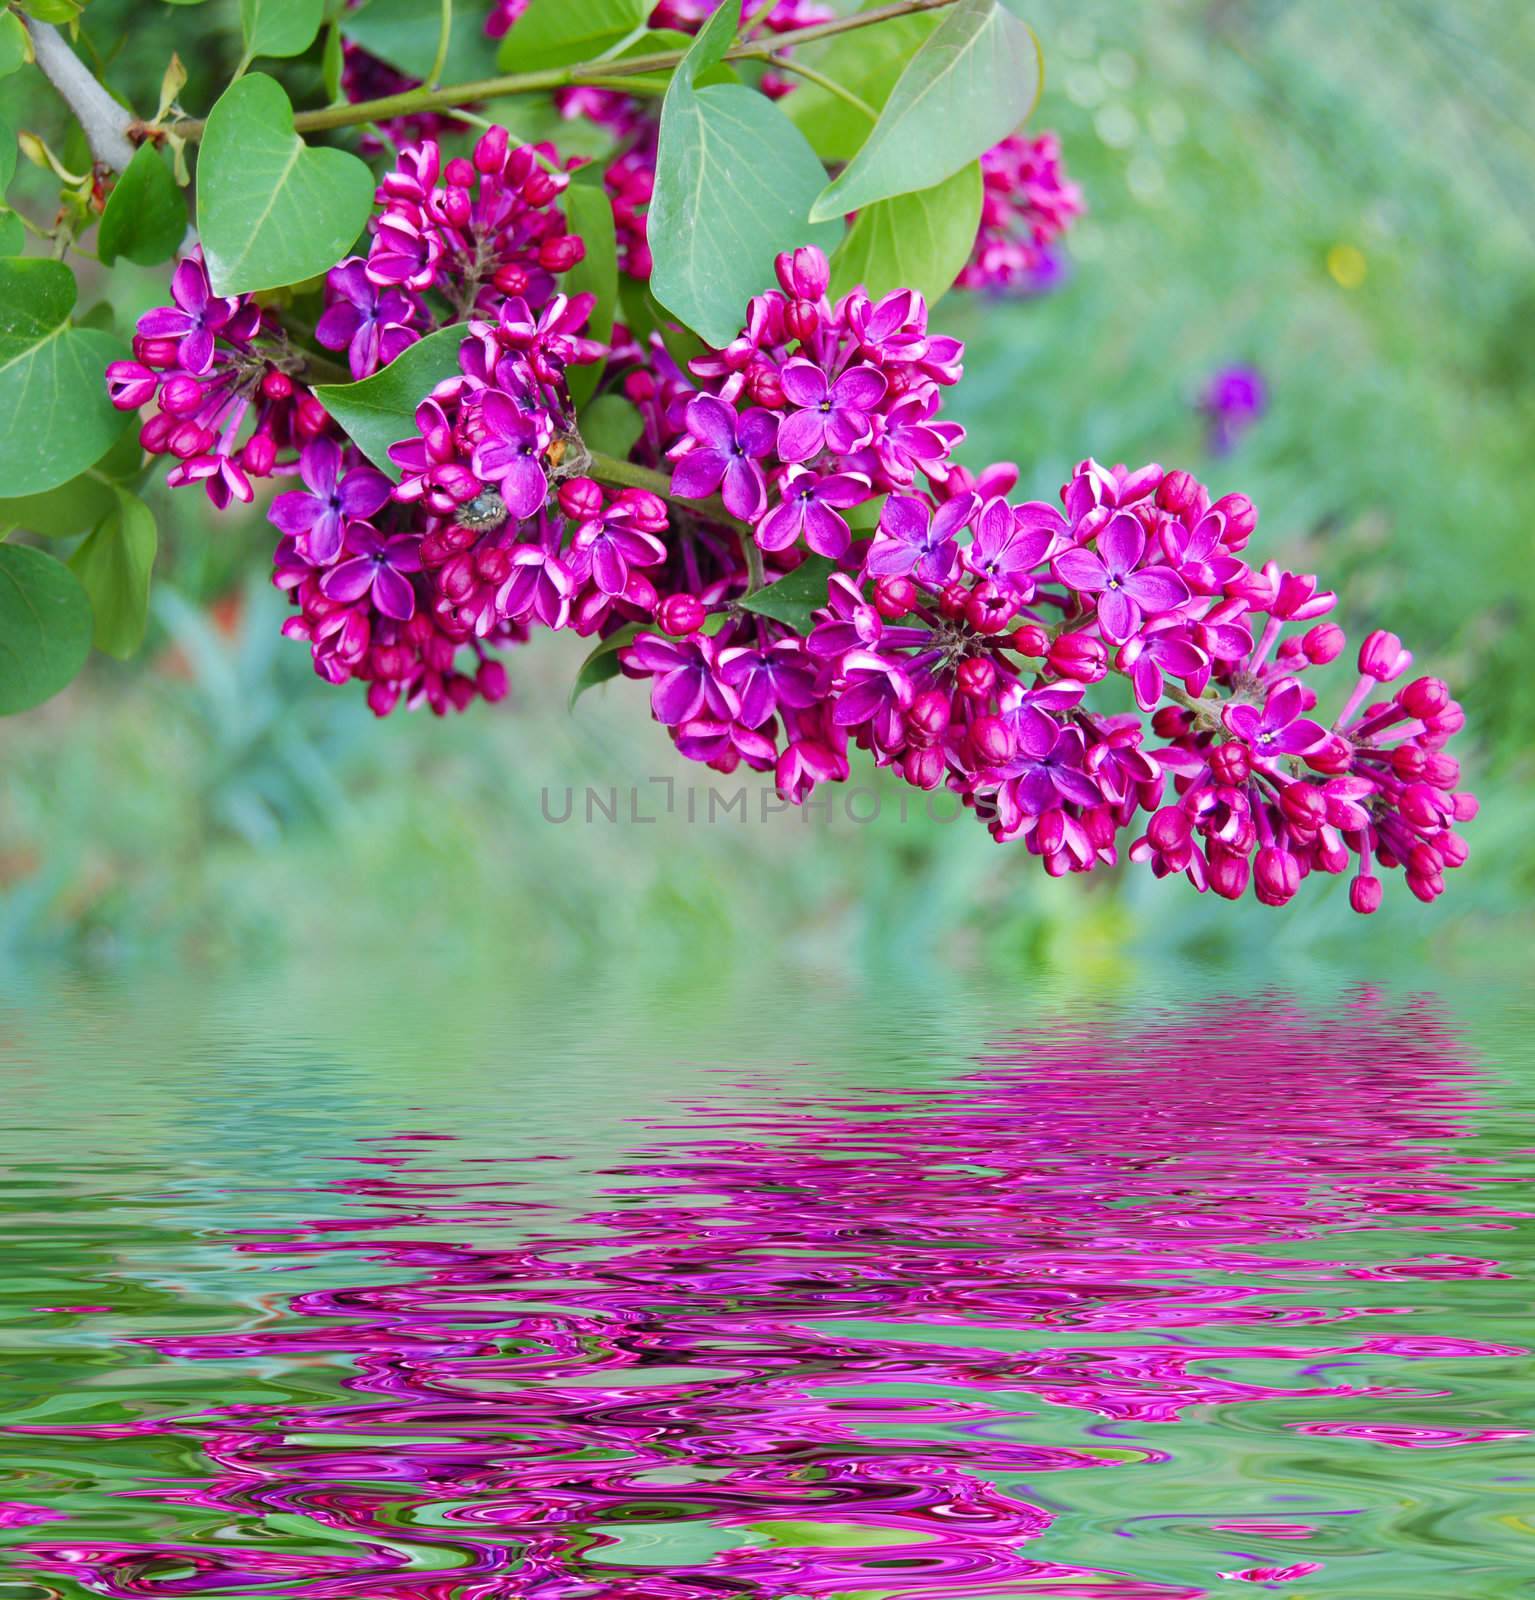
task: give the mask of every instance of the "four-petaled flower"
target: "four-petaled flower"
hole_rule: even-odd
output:
[[[1052,564],[1057,579],[1077,589],[1098,595],[1098,620],[1105,638],[1115,644],[1123,644],[1138,630],[1144,615],[1161,615],[1189,601],[1190,591],[1180,575],[1168,566],[1153,566],[1137,569],[1147,542],[1140,521],[1125,512],[1113,515],[1097,536],[1097,552],[1080,547],[1061,553]]]
[[[416,315],[416,306],[399,287],[379,287],[368,277],[363,259],[354,257],[334,268],[327,275],[328,286],[339,297],[323,312],[315,328],[316,342],[331,350],[347,349],[352,379],[361,380],[392,361],[420,337],[409,325]]]
[[[954,571],[959,555],[956,536],[969,523],[978,498],[970,491],[943,502],[933,514],[924,500],[914,496],[889,496],[881,514],[878,535],[868,551],[866,571],[875,578],[911,575],[931,590],[942,586]]]
[[[625,668],[654,675],[651,694],[653,716],[664,725],[675,726],[701,717],[716,721],[733,722],[741,707],[736,690],[721,682],[717,673],[716,647],[711,639],[697,635],[676,641],[649,633],[641,633],[620,657]]]
[[[850,367],[832,382],[818,364],[798,357],[787,362],[781,372],[782,389],[791,409],[780,426],[777,444],[778,455],[786,462],[807,461],[826,448],[844,455],[868,442],[874,433],[873,409],[886,394],[886,379],[878,369],[865,363]]]
[[[509,396],[497,390],[487,390],[481,400],[478,413],[485,435],[474,450],[470,466],[479,479],[497,484],[510,516],[519,521],[532,516],[545,501],[549,487],[541,459],[551,440],[544,414],[522,410]]]
[[[370,594],[374,606],[386,616],[405,622],[414,615],[416,600],[414,588],[406,574],[420,571],[419,541],[406,534],[388,539],[367,522],[353,521],[346,529],[346,548],[353,555],[326,572],[320,586],[327,598],[350,604]]]
[[[684,422],[694,446],[677,459],[672,476],[672,493],[687,499],[704,499],[720,490],[728,512],[744,521],[755,521],[766,504],[766,483],[758,460],[772,451],[780,428],[777,419],[766,409],[754,408],[740,414],[716,396],[701,394],[688,403]]]
[[[316,566],[328,566],[341,554],[345,524],[352,519],[365,520],[375,515],[390,498],[392,486],[386,475],[370,467],[359,465],[342,475],[342,449],[333,441],[321,438],[304,447],[299,459],[299,473],[309,492],[289,491],[274,497],[269,514],[271,521],[294,541],[300,555]]]
[[[821,476],[799,469],[784,483],[781,503],[763,517],[756,529],[756,542],[765,552],[787,549],[802,533],[810,549],[831,559],[840,559],[852,541],[848,524],[838,511],[858,505],[872,496],[870,481],[860,473],[840,473]]]
[[[1222,715],[1225,726],[1232,734],[1246,742],[1258,757],[1282,755],[1302,756],[1316,749],[1328,739],[1328,731],[1316,721],[1303,717],[1305,695],[1299,683],[1287,680],[1270,691],[1261,712],[1253,704],[1232,701],[1225,704]]]
[[[1083,769],[1086,748],[1082,732],[1075,726],[1061,727],[1048,718],[1030,719],[1018,722],[1018,749],[1005,765],[986,774],[987,781],[999,783],[1014,806],[1023,814],[1036,816],[1065,802],[1089,807],[1102,803],[1102,793]]]
[[[155,308],[139,319],[137,332],[145,338],[178,340],[177,361],[182,370],[197,377],[207,373],[213,363],[215,336],[229,322],[239,308],[238,300],[213,297],[205,265],[197,255],[191,255],[181,261],[171,278],[171,292],[175,306]]]
[[[965,564],[973,573],[1027,600],[1035,589],[1034,572],[1055,542],[1056,528],[1031,516],[1029,507],[1012,508],[1000,495],[987,501],[976,515],[972,541],[965,555]]]

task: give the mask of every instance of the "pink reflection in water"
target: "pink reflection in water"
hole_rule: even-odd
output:
[[[540,1227],[536,1165],[425,1168],[452,1155],[390,1141],[333,1188],[371,1215],[319,1218],[288,1236],[240,1239],[238,1251],[288,1260],[351,1251],[398,1270],[370,1287],[296,1294],[276,1321],[236,1332],[143,1341],[175,1359],[350,1359],[352,1403],[242,1406],[116,1425],[28,1430],[91,1439],[150,1433],[196,1443],[206,1471],[132,1493],[241,1520],[242,1538],[196,1544],[37,1539],[28,1562],[111,1596],[228,1594],[452,1600],[871,1595],[952,1600],[994,1594],[1193,1600],[1230,1580],[1280,1584],[1323,1570],[1320,1560],[1268,1565],[1240,1541],[1310,1538],[1316,1522],[1241,1513],[1201,1524],[1228,1541],[1194,1588],[1073,1562],[1072,1540],[1051,1538],[1052,1474],[1150,1471],[1179,1447],[1176,1427],[1147,1442],[1148,1426],[1255,1402],[1296,1404],[1291,1430],[1396,1446],[1474,1448],[1514,1432],[1371,1420],[1380,1401],[1436,1403],[1444,1389],[1378,1381],[1414,1360],[1524,1353],[1476,1338],[1370,1331],[1371,1319],[1413,1307],[1340,1304],[1339,1286],[1495,1275],[1495,1261],[1435,1251],[1371,1261],[1370,1230],[1498,1228],[1518,1214],[1469,1198],[1490,1176],[1450,1149],[1472,1104],[1470,1074],[1431,1008],[1385,1013],[1366,998],[1331,1019],[1267,998],[1184,1009],[1124,1033],[1079,1027],[1003,1040],[951,1087],[789,1101],[758,1094],[692,1110],[614,1174],[587,1233],[530,1234],[519,1248],[475,1244],[477,1228]],[[284,1512],[338,1535],[311,1555],[249,1537],[251,1523]],[[646,1565],[642,1539],[696,1533],[686,1556]]]

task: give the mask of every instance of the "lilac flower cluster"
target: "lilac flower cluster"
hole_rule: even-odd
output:
[[[962,348],[929,330],[921,297],[903,290],[874,303],[859,290],[831,304],[826,258],[809,248],[778,258],[780,289],[754,298],[738,340],[693,362],[696,392],[657,387],[648,436],[670,443],[671,495],[699,510],[673,519],[675,534],[707,556],[688,592],[662,602],[659,632],[641,632],[620,656],[626,674],[650,681],[652,711],[684,754],[720,769],[773,770],[784,798],[802,802],[818,782],[845,779],[850,741],[919,789],[951,788],[1000,841],[1020,840],[1051,875],[1091,871],[1127,855],[1160,876],[1182,873],[1201,891],[1283,905],[1307,875],[1352,873],[1351,904],[1364,913],[1380,904],[1379,868],[1401,866],[1413,894],[1431,901],[1467,851],[1454,826],[1476,814],[1446,745],[1465,717],[1440,679],[1405,679],[1411,657],[1392,634],[1370,633],[1358,653],[1359,679],[1330,721],[1319,721],[1308,675],[1343,654],[1346,636],[1328,617],[1337,601],[1314,577],[1243,559],[1258,513],[1240,493],[1215,498],[1187,472],[1079,464],[1056,505],[1009,501],[1017,469],[999,464],[974,477],[952,459],[963,430],[939,417],[941,392],[961,377]],[[770,590],[809,561],[826,594],[808,630],[775,618],[750,570],[759,562]],[[1091,710],[1086,692],[1112,674],[1124,679],[1136,713]],[[753,547],[743,559],[720,553],[733,527]]]
[[[172,305],[151,310],[138,321],[131,360],[114,361],[106,370],[108,393],[119,410],[138,410],[153,404],[158,408],[142,425],[139,439],[146,451],[175,459],[167,481],[174,487],[201,482],[215,508],[253,500],[252,479],[271,476],[285,452],[295,452],[326,427],[326,413],[297,379],[309,366],[305,352],[290,341],[274,311],[260,307],[251,296],[215,297],[199,249],[178,263],[171,280]]]
[[[1004,140],[982,155],[983,199],[980,227],[972,256],[956,282],[962,288],[1014,294],[1039,293],[1052,287],[1060,276],[1060,262],[1050,247],[1085,210],[1080,188],[1065,178],[1058,136],[1051,131],[1033,137],[1020,132]]]

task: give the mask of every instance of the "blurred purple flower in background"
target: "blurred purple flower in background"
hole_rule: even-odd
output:
[[[1197,406],[1208,422],[1207,443],[1212,454],[1223,455],[1234,449],[1246,433],[1265,413],[1268,407],[1267,385],[1260,371],[1253,366],[1236,365],[1219,369],[1207,382]]]

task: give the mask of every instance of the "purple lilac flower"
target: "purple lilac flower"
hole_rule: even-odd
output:
[[[326,285],[337,298],[322,314],[315,328],[316,342],[331,350],[347,349],[352,379],[361,380],[393,360],[420,337],[409,325],[417,315],[417,306],[403,291],[393,287],[379,287],[368,276],[364,259],[356,256],[330,270]]]
[[[375,515],[389,499],[393,486],[384,474],[368,466],[356,466],[343,475],[341,446],[323,437],[304,447],[299,457],[299,473],[309,492],[289,491],[274,497],[268,517],[282,533],[293,539],[301,557],[315,565],[324,567],[335,561],[342,549],[344,526],[351,519],[365,520]]]
[[[1098,535],[1096,552],[1081,547],[1057,555],[1051,567],[1057,580],[1098,596],[1098,617],[1106,640],[1121,645],[1137,631],[1144,614],[1157,615],[1177,608],[1191,598],[1188,587],[1175,570],[1161,565],[1136,570],[1146,546],[1145,532],[1134,515],[1116,514]]]
[[[969,523],[978,498],[969,491],[943,503],[932,513],[924,500],[914,496],[889,496],[881,514],[878,534],[869,551],[865,570],[876,578],[911,575],[928,588],[938,589],[950,577],[960,558],[955,536]]]
[[[733,516],[753,522],[766,505],[766,483],[759,460],[773,449],[779,430],[778,420],[766,409],[754,408],[740,414],[716,396],[701,394],[688,403],[684,422],[694,446],[677,460],[672,479],[673,492],[686,499],[704,499],[721,489],[724,503]]]
[[[1083,770],[1085,744],[1082,732],[1074,726],[1061,727],[1048,719],[1027,719],[1018,724],[1018,750],[1013,759],[1001,768],[986,774],[987,781],[1000,782],[1012,803],[1025,815],[1035,816],[1062,803],[1091,806],[1101,803],[1102,794]]]
[[[719,679],[738,693],[740,699],[739,720],[748,728],[758,728],[784,705],[803,710],[817,702],[815,665],[807,659],[803,643],[798,640],[782,640],[767,647],[743,646],[723,650],[719,657]]]
[[[329,570],[321,580],[321,587],[327,598],[349,604],[370,596],[373,604],[383,615],[398,621],[408,621],[415,612],[415,591],[407,575],[420,570],[419,539],[408,535],[388,538],[367,522],[355,521],[347,524],[346,547],[352,556]]]
[[[852,539],[847,522],[838,512],[868,501],[873,492],[868,479],[859,473],[835,473],[822,476],[799,469],[783,485],[781,503],[763,517],[756,530],[756,542],[765,551],[779,551],[792,545],[801,534],[812,551],[832,559],[841,559]]]
[[[213,364],[215,335],[230,321],[239,307],[238,300],[213,297],[205,265],[197,255],[189,255],[180,262],[171,279],[171,292],[175,306],[156,308],[140,318],[137,331],[141,337],[178,340],[177,360],[182,369],[196,377],[207,373]]]
[[[652,710],[656,720],[671,727],[703,717],[719,721],[732,721],[741,709],[736,691],[719,680],[714,641],[699,635],[676,641],[643,632],[623,654],[624,666],[641,674],[653,675]]]
[[[1328,731],[1318,723],[1301,715],[1305,705],[1305,693],[1297,682],[1282,682],[1270,691],[1261,712],[1253,704],[1228,701],[1223,709],[1223,722],[1230,732],[1247,743],[1257,756],[1302,755],[1315,750],[1329,738]]]
[[[852,365],[831,383],[820,366],[804,358],[787,361],[781,373],[783,391],[790,408],[780,427],[777,444],[779,457],[787,462],[807,461],[825,448],[843,455],[866,444],[874,433],[872,410],[886,394],[886,379],[878,369],[867,364]]]
[[[965,565],[971,572],[1026,600],[1035,590],[1034,574],[1055,543],[1055,529],[1023,514],[1028,508],[1013,509],[1001,495],[988,500],[975,516],[973,539],[965,555]]]
[[[478,414],[484,436],[473,452],[471,467],[477,478],[496,484],[510,516],[520,521],[532,516],[543,504],[548,494],[548,481],[540,459],[552,439],[546,414],[522,410],[511,397],[498,390],[487,390],[479,401]]]

